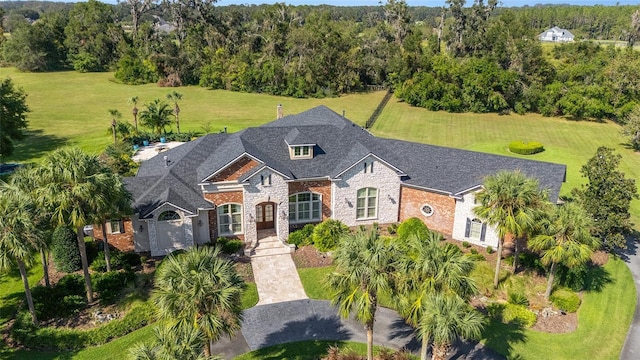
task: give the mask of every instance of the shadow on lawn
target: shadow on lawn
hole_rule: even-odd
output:
[[[524,342],[527,340],[523,325],[515,322],[504,324],[499,320],[500,316],[496,318],[491,318],[484,330],[481,339],[485,345],[510,359],[520,359],[521,355],[512,353],[513,349],[513,344]]]
[[[43,130],[31,130],[26,132],[26,138],[22,141],[15,143],[15,148],[12,156],[4,158],[4,162],[21,161],[29,161],[35,158],[39,158],[49,152],[67,144],[68,139],[49,134],[43,134]]]

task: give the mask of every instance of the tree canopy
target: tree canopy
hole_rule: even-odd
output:
[[[4,156],[8,156],[12,154],[14,149],[14,141],[24,140],[25,136],[24,130],[28,127],[27,114],[29,109],[26,103],[26,95],[23,90],[15,87],[11,79],[7,78],[0,81],[0,157]]]

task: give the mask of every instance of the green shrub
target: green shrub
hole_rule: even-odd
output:
[[[475,248],[471,248],[470,251],[470,253],[476,255],[474,254],[478,254],[478,250]]]
[[[467,241],[463,241],[462,244],[463,247],[466,248],[470,248],[471,246],[471,244]]]
[[[307,224],[301,229],[295,231],[289,234],[288,243],[296,245],[297,247],[312,244],[313,242],[312,238],[313,232],[315,226],[312,224]]]
[[[537,319],[535,314],[525,306],[520,305],[511,304],[507,303],[502,313],[502,320],[506,323],[516,323],[526,327],[530,327],[534,325]]]
[[[224,243],[221,248],[222,252],[226,253],[227,254],[233,254],[237,253],[240,249],[242,249],[244,245],[242,241],[237,239],[233,239]]]
[[[415,236],[421,239],[427,239],[429,235],[429,230],[423,221],[417,218],[413,217],[408,219],[404,221],[398,226],[397,233],[399,240],[406,240],[410,238],[408,237]]]
[[[76,313],[87,306],[85,296],[85,291],[84,278],[79,275],[67,275],[60,279],[59,283],[51,287],[35,286],[31,290],[37,317],[41,320],[46,320],[56,318],[62,318],[67,317]]]
[[[67,226],[59,226],[54,230],[52,237],[52,242],[51,251],[54,264],[57,270],[68,273],[76,271],[81,268],[81,260],[76,232],[71,228]]]
[[[466,256],[472,260],[475,261],[485,261],[486,259],[482,254],[474,253],[464,255]]]
[[[397,233],[397,230],[399,225],[397,223],[393,223],[387,227],[387,230],[390,235],[393,235]]]
[[[526,296],[522,293],[518,292],[512,292],[514,293],[509,293],[508,299],[508,303],[516,305],[529,306],[529,301]]]
[[[521,141],[514,141],[509,144],[509,150],[514,153],[524,155],[529,155],[539,153],[544,151],[544,145],[538,142],[533,142],[525,143]]]
[[[85,285],[84,276],[77,274],[69,274],[61,278],[55,286],[55,288],[65,294],[70,295],[85,295]]]
[[[490,254],[494,253],[494,249],[490,246],[488,246],[486,247],[486,251],[489,255]]]
[[[328,219],[314,227],[312,238],[314,244],[318,250],[323,252],[333,250],[337,245],[340,238],[349,232],[349,228],[339,220]]]
[[[120,251],[116,248],[110,246],[110,256],[111,270],[116,270],[123,269],[128,270],[132,268],[141,264],[140,257],[138,254],[132,253],[124,253]],[[95,259],[91,262],[90,267],[93,271],[98,272],[106,272],[106,262],[104,254],[104,251],[99,251],[96,255]]]
[[[11,336],[21,345],[27,348],[36,350],[59,351],[75,351],[92,346],[102,345],[110,341],[115,338],[123,336],[133,331],[143,327],[151,322],[153,314],[153,307],[146,305],[142,305],[132,308],[123,318],[114,320],[97,328],[89,330],[81,330],[46,327],[38,328],[32,324],[28,311],[21,311],[18,315],[11,331]]]
[[[577,311],[581,303],[580,297],[574,292],[568,289],[561,288],[553,292],[550,298],[553,304],[558,308],[569,313],[573,313]]]
[[[101,303],[106,304],[113,304],[119,296],[122,289],[126,287],[133,282],[135,275],[134,273],[126,271],[112,271],[101,274],[95,274],[93,280],[93,286],[95,291],[98,292]]]
[[[556,280],[557,284],[570,289],[576,292],[581,291],[585,289],[587,285],[589,274],[589,264],[583,264],[581,265],[572,267],[568,267],[563,265],[559,265],[556,274]]]

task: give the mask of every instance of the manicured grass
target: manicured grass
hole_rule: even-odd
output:
[[[3,328],[8,321],[12,318],[20,301],[24,300],[24,287],[19,273],[17,269],[0,274],[0,328]],[[43,277],[43,271],[41,263],[37,260],[32,268],[28,269],[28,275],[29,283],[31,287],[35,286]]]
[[[420,108],[412,107],[394,98],[389,103],[373,127],[374,134],[380,136],[510,156],[566,164],[567,168],[567,181],[562,188],[561,195],[570,195],[571,189],[580,186],[584,181],[579,171],[589,158],[594,156],[597,148],[601,146],[613,147],[621,156],[621,170],[629,177],[640,181],[640,153],[635,153],[625,146],[626,139],[619,134],[620,126],[611,122],[601,122],[573,121],[560,118],[550,118],[535,114],[520,115],[514,114],[503,116],[495,114],[461,114],[441,112],[433,112]],[[533,155],[519,155],[508,152],[508,144],[515,140],[542,142],[546,151]],[[634,200],[631,207],[632,221],[636,224],[640,223],[640,201]]]
[[[175,88],[161,88],[154,84],[136,86],[119,84],[112,81],[113,73],[79,73],[75,72],[37,73],[22,73],[13,68],[0,68],[0,78],[11,77],[16,86],[23,88],[28,95],[27,102],[31,109],[29,116],[31,136],[17,147],[14,156],[5,160],[23,162],[36,161],[49,151],[63,145],[78,145],[85,150],[95,153],[100,152],[111,142],[109,109],[118,109],[123,115],[122,119],[132,122],[131,106],[127,101],[128,97],[139,96],[138,109],[144,110],[143,104],[158,98],[164,100],[167,94],[174,90],[182,94],[180,118],[182,131],[203,131],[202,126],[210,122],[212,132],[217,132],[227,126],[229,132],[235,132],[250,126],[257,126],[276,119],[276,106],[282,103],[285,115],[298,113],[319,105],[325,105],[341,114],[344,109],[348,118],[363,125],[384,96],[384,92],[356,94],[336,98],[318,99],[297,99],[265,95],[212,90],[194,86]]]
[[[307,296],[312,299],[325,300],[330,300],[332,295],[325,283],[326,280],[329,275],[335,268],[334,266],[327,266],[329,267],[306,268],[299,268],[298,273]]]
[[[250,283],[245,283],[247,284],[247,288],[246,288],[241,300],[243,309],[247,309],[250,308],[254,306],[258,303],[259,300],[256,283],[254,282]]]
[[[336,346],[342,349],[351,350],[361,355],[366,355],[366,344],[346,341],[304,341],[272,346],[254,351],[235,357],[234,360],[315,360],[327,355],[329,347]],[[380,353],[381,347],[374,347],[374,354]],[[417,359],[416,356],[411,358]]]
[[[578,311],[578,329],[574,332],[563,334],[552,334],[525,329],[493,322],[485,329],[483,342],[491,348],[510,358],[525,359],[549,359],[551,353],[553,358],[562,359],[618,359],[633,316],[636,303],[636,296],[634,282],[630,272],[623,261],[616,259],[612,259],[604,267],[605,271],[593,279],[604,285],[600,291],[585,292],[582,305]]]

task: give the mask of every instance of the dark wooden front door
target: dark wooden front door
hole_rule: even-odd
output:
[[[261,203],[256,206],[256,224],[257,230],[268,229],[273,229],[274,225],[275,203],[268,202],[266,203]]]

